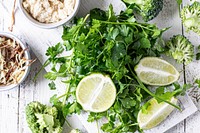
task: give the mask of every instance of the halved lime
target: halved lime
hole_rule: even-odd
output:
[[[166,61],[162,59],[155,57],[146,57],[142,59],[141,59],[139,63],[135,68],[137,75],[142,82],[149,85],[154,85],[163,86],[168,85],[178,80],[179,76],[179,72],[177,71],[175,67]]]
[[[143,114],[142,110],[139,111],[137,119],[139,124],[140,128],[145,130],[150,129],[156,126],[162,122],[162,121],[166,119],[166,118],[174,109],[174,107],[170,105],[169,104],[164,102],[158,103],[156,99],[154,98],[153,98],[148,101],[150,105],[148,106],[146,111]],[[173,97],[172,97],[170,101],[171,103],[176,104],[177,104],[177,99]]]
[[[85,77],[81,80],[77,87],[76,93],[77,101],[82,105],[83,109],[88,111],[95,112],[103,112],[107,110],[111,107],[115,100],[116,96],[116,88],[114,84],[109,76],[98,73],[96,73]]]

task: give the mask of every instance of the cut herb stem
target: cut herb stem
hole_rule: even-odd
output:
[[[58,101],[61,97],[62,98],[68,95],[68,93],[66,93],[56,98]]]
[[[46,60],[45,62],[36,74],[33,80],[33,81],[37,81],[36,80],[43,69],[51,63],[50,60]]]
[[[143,25],[139,23],[127,22],[117,22],[103,21],[99,21],[102,23],[108,24],[121,25],[133,25],[141,27],[142,29],[146,29],[151,31],[155,31],[152,29],[150,29],[144,26],[141,26]]]
[[[73,128],[70,124],[66,118],[65,121],[69,127],[73,129]]]
[[[140,124],[137,123],[135,123],[128,126],[132,127],[130,126],[136,126]]]
[[[100,128],[99,127],[98,120],[96,120],[96,124],[98,131],[98,133],[100,133]]]

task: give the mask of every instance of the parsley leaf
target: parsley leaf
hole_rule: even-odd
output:
[[[57,45],[50,47],[47,49],[46,55],[52,57],[50,58],[55,58],[56,56],[64,51],[64,49],[60,43],[57,44]]]
[[[200,44],[198,47],[198,51],[196,55],[196,60],[200,60]]]
[[[51,80],[55,80],[57,77],[58,76],[54,73],[50,72],[47,73],[43,76],[47,79]]]
[[[198,86],[200,89],[200,79],[196,79],[195,82]]]
[[[51,91],[52,90],[56,90],[56,86],[54,82],[52,80],[52,82],[48,84],[48,85]]]

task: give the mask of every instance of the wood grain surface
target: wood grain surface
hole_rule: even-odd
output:
[[[65,89],[59,89],[55,91],[49,90],[48,85],[49,81],[45,80],[42,75],[46,72],[42,70],[42,72],[37,80],[33,82],[33,77],[47,58],[44,52],[48,47],[53,45],[60,41],[62,32],[62,26],[54,29],[41,29],[30,24],[21,12],[17,6],[15,10],[15,14],[16,20],[13,32],[16,35],[22,40],[27,43],[27,46],[30,47],[30,51],[33,59],[37,57],[37,61],[32,65],[30,73],[27,79],[19,86],[11,90],[7,91],[0,92],[0,133],[31,133],[27,125],[25,118],[25,114],[24,110],[26,105],[30,102],[35,100],[40,101],[45,104],[49,104],[49,97],[56,93],[61,94]],[[150,22],[157,24],[160,28],[171,27],[164,35],[164,39],[167,40],[175,34],[183,34],[189,38],[192,43],[197,47],[200,43],[200,37],[196,34],[192,32],[187,33],[181,23],[179,16],[178,9],[178,5],[176,4],[176,0],[164,0],[164,7],[163,11],[159,14],[157,18]],[[200,133],[200,113],[198,110],[197,112],[166,132],[167,133]],[[109,2],[105,0],[81,0],[81,5],[77,16],[82,16],[88,13],[90,9],[97,7],[105,9],[109,6],[110,2],[114,4],[115,9],[116,13],[120,11],[117,9],[123,9],[124,5],[117,1],[119,0],[110,0]],[[186,70],[181,75],[180,82],[193,83],[196,78],[200,78],[200,61],[195,61],[187,66],[179,65],[169,59],[170,62],[174,65],[180,70]],[[11,11],[12,13],[13,0],[0,0],[0,31],[8,31],[11,21]],[[200,108],[200,90],[197,88],[192,88],[188,93],[198,108]],[[72,127],[81,129],[83,132],[87,132],[79,120],[78,116],[73,116],[68,118],[68,119],[72,125]],[[190,0],[184,0],[182,5],[188,4]],[[67,133],[71,129],[66,126],[65,132]]]

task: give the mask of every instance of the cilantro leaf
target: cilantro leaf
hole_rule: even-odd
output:
[[[112,131],[114,127],[114,123],[112,122],[108,122],[110,123],[102,124],[104,125],[100,128],[104,131],[107,132],[111,132]]]
[[[46,55],[52,57],[50,58],[55,58],[56,56],[64,51],[64,49],[60,43],[59,43],[54,46],[48,48],[46,54]]]
[[[156,93],[154,94],[158,95],[162,95],[165,91],[165,87],[159,87],[156,89]]]
[[[185,84],[181,86],[180,84],[176,83],[173,84],[175,89],[174,90],[174,96],[182,95],[182,96],[186,94],[186,91],[192,87],[192,85],[190,84]]]
[[[52,90],[56,90],[56,86],[54,82],[52,80],[52,82],[48,84],[48,85],[51,91]]]
[[[143,113],[147,114],[148,113],[147,110],[150,105],[151,105],[150,102],[146,102],[142,107],[142,113]]]
[[[140,45],[141,43],[140,48],[150,48],[151,46],[150,41],[146,38],[141,38],[140,41]]]
[[[123,98],[125,99],[120,99],[120,100],[122,104],[125,108],[130,108],[135,106],[136,105],[136,101],[134,99],[130,98]]]
[[[195,82],[198,86],[200,89],[200,79],[196,79]]]
[[[91,122],[95,122],[93,121],[98,120],[106,116],[107,113],[106,112],[98,113],[90,112],[89,117],[88,115],[88,120],[86,121]]]
[[[62,111],[63,111],[65,116],[67,116],[67,115],[75,113],[80,114],[82,107],[80,106],[81,105],[76,102],[73,103],[68,103],[63,107]]]
[[[94,8],[96,9],[92,9],[90,12],[90,19],[93,20],[93,19],[100,20],[107,20],[106,12],[98,8]]]
[[[49,72],[47,73],[43,76],[47,79],[51,80],[55,80],[57,77],[56,73]]]

